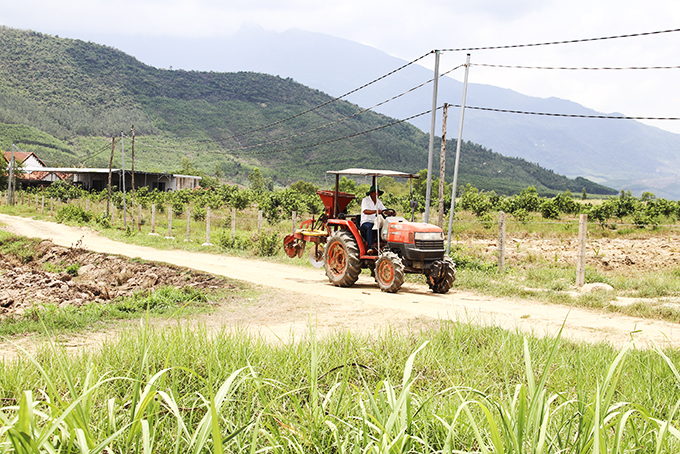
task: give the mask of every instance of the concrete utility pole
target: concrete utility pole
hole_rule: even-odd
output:
[[[435,60],[434,77],[432,106],[431,115],[431,123],[428,160],[426,194],[424,217],[423,219],[425,223],[429,222],[429,216],[431,193],[431,178],[433,159],[434,139],[436,118],[437,102],[438,88],[439,72],[440,50],[435,50]]]
[[[110,159],[109,165],[108,184],[108,192],[107,205],[106,212],[108,218],[110,214],[111,196],[112,172],[112,166],[115,144],[115,137],[112,137],[112,143]]]
[[[467,54],[465,74],[464,80],[463,95],[461,105],[461,113],[459,127],[458,142],[457,140],[456,154],[452,187],[452,197],[450,211],[450,215],[448,231],[448,241],[446,251],[447,255],[450,250],[452,228],[455,204],[459,163],[463,129],[466,100],[470,62],[470,54]]]
[[[448,116],[448,105],[446,102],[443,107],[443,118],[440,157],[440,170],[439,189],[438,196],[439,200],[438,215],[438,225],[441,229],[443,227],[444,205],[445,171],[446,153],[447,118]]]
[[[122,180],[123,202],[123,212],[124,228],[127,229],[126,206],[126,201],[125,178],[125,162],[124,139],[124,134],[125,133],[121,132],[121,139],[122,161],[122,167],[121,172]]]
[[[134,205],[135,183],[135,133],[134,126],[133,124],[131,128],[132,140],[132,160],[131,171],[132,175],[131,182],[131,191]]]

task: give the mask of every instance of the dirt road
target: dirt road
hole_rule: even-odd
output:
[[[353,288],[337,288],[329,284],[322,269],[311,269],[222,255],[160,250],[112,241],[87,228],[75,227],[0,214],[0,222],[5,230],[25,236],[50,239],[56,244],[69,247],[74,245],[94,251],[174,264],[275,289],[272,298],[237,313],[232,310],[214,314],[209,321],[210,325],[246,326],[263,334],[277,338],[299,337],[307,333],[310,320],[319,334],[335,330],[374,331],[392,326],[418,325],[444,319],[453,319],[540,335],[556,335],[565,319],[566,324],[563,336],[572,340],[593,342],[606,341],[618,346],[629,342],[633,331],[639,347],[649,346],[652,341],[661,346],[680,346],[680,331],[677,324],[625,316],[599,311],[544,304],[533,301],[491,297],[454,289],[446,295],[434,295],[423,285],[406,283],[397,294],[381,293],[370,276],[362,275]]]

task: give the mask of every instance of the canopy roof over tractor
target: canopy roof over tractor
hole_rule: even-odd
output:
[[[383,176],[393,177],[408,178],[419,178],[419,174],[412,174],[408,173],[389,170],[377,170],[357,168],[351,168],[347,169],[338,171],[327,171],[326,174],[343,175],[366,176],[382,177]]]

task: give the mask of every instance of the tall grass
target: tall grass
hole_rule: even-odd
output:
[[[443,323],[438,330],[423,332],[385,332],[379,336],[361,337],[344,334],[316,341],[313,334],[299,342],[275,346],[239,331],[225,331],[212,338],[205,330],[141,328],[124,332],[120,340],[104,345],[101,350],[71,357],[52,344],[37,354],[1,366],[0,377],[4,406],[0,411],[0,452],[119,452],[132,453],[225,452],[452,453],[457,452],[514,453],[570,453],[677,452],[680,447],[680,434],[674,425],[680,400],[677,352],[637,351],[630,347],[618,352],[604,345],[584,346],[561,341],[526,338],[493,328],[476,328],[465,324]]]

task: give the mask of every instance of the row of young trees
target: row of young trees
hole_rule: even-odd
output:
[[[595,202],[589,202],[584,199],[577,201],[568,190],[552,198],[540,197],[534,187],[528,187],[519,194],[509,197],[499,196],[492,192],[485,192],[468,185],[462,190],[461,198],[458,205],[461,209],[473,212],[478,218],[487,219],[491,216],[491,211],[503,211],[512,215],[519,221],[526,221],[530,213],[539,212],[544,219],[556,220],[565,215],[588,214],[590,219],[597,222],[604,227],[614,220],[623,223],[627,221],[639,227],[658,225],[666,221],[674,222],[680,218],[680,201],[674,201],[661,198],[657,199],[653,194],[646,192],[639,198],[632,196],[630,191],[621,191],[620,195]]]
[[[526,222],[533,213],[540,213],[544,219],[555,220],[564,215],[589,214],[590,218],[604,226],[614,219],[623,224],[625,220],[638,226],[657,225],[663,222],[680,219],[680,202],[654,198],[653,194],[645,193],[639,198],[632,196],[629,191],[602,201],[590,202],[585,200],[585,193],[579,200],[568,191],[551,198],[539,196],[536,188],[530,186],[514,196],[500,196],[493,192],[486,192],[469,185],[459,188],[456,211],[464,210],[474,213],[479,220],[488,221],[494,219],[494,212],[503,211],[510,214],[518,221]],[[205,217],[206,207],[216,210],[222,207],[234,208],[240,211],[253,206],[262,211],[265,218],[273,224],[284,218],[290,217],[293,212],[317,215],[322,213],[324,207],[317,193],[320,187],[301,180],[287,188],[275,190],[256,168],[249,176],[249,187],[245,188],[236,185],[220,184],[216,179],[209,181],[214,185],[207,188],[162,192],[144,187],[137,189],[134,194],[128,193],[126,202],[148,208],[154,203],[161,211],[166,206],[172,206],[173,212],[180,215],[191,205],[193,215],[197,220]],[[411,213],[411,199],[415,198],[419,203],[418,211],[422,212],[425,205],[424,184],[416,184],[412,192],[407,183],[398,183],[390,178],[382,178],[378,181],[385,192],[381,197],[384,204],[403,213]],[[61,200],[88,198],[97,202],[107,201],[108,190],[90,192],[64,181],[58,181],[45,188],[33,188],[30,192],[41,191],[45,196]],[[360,184],[343,176],[340,182],[340,190],[357,195],[356,200],[347,208],[351,212],[359,210],[359,203],[370,184]],[[123,209],[123,193],[112,188],[112,203],[119,209]],[[450,193],[446,190],[444,205],[447,212],[450,206]],[[431,206],[437,207],[436,194]]]

